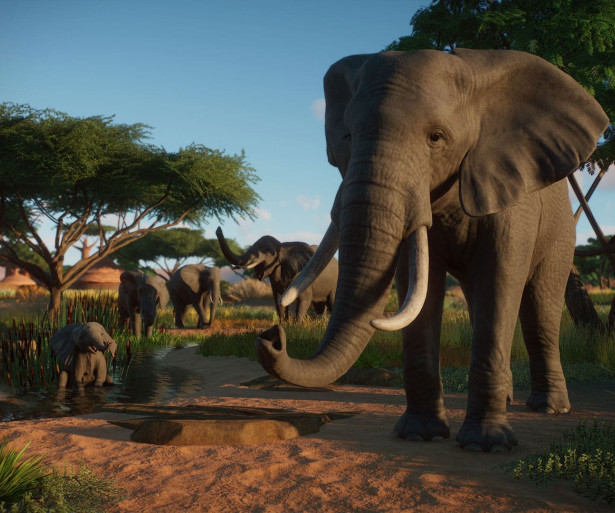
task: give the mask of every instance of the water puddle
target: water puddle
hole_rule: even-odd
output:
[[[203,385],[202,379],[197,375],[175,367],[166,366],[161,363],[164,356],[175,349],[170,347],[140,352],[133,357],[127,372],[122,373],[120,368],[112,369],[111,374],[116,385],[99,388],[86,387],[84,395],[80,395],[71,389],[60,391],[53,385],[45,390],[33,390],[23,393],[12,393],[10,388],[0,387],[0,422],[29,419],[72,416],[92,413],[102,410],[105,405],[117,403],[158,403],[183,395],[197,392]]]

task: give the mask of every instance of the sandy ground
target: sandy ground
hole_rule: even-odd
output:
[[[345,385],[326,391],[264,390],[238,384],[264,375],[258,363],[236,358],[205,358],[195,354],[195,347],[172,352],[164,362],[201,375],[207,384],[199,393],[173,400],[173,405],[238,406],[287,409],[307,412],[352,411],[360,414],[324,425],[317,434],[281,441],[245,446],[161,446],[131,442],[129,430],[106,422],[126,415],[108,412],[79,417],[9,422],[0,425],[0,437],[7,437],[19,447],[32,440],[28,454],[47,453],[47,461],[57,465],[86,463],[99,473],[110,477],[128,491],[128,496],[113,512],[393,512],[402,511],[425,512],[571,512],[614,511],[605,504],[598,504],[577,494],[571,485],[562,482],[538,487],[532,481],[516,480],[499,467],[504,464],[547,447],[551,440],[582,419],[597,419],[615,423],[615,385],[611,383],[580,384],[571,387],[572,414],[551,416],[529,412],[523,404],[526,394],[518,394],[510,408],[509,419],[521,445],[508,454],[469,454],[457,448],[453,439],[429,443],[407,442],[392,435],[393,424],[405,409],[404,390]],[[463,421],[466,394],[447,394],[446,403],[454,435]]]

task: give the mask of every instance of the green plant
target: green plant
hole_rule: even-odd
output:
[[[81,465],[78,471],[55,468],[43,478],[39,482],[36,488],[24,494],[20,501],[12,503],[8,510],[0,502],[0,513],[75,513],[103,513],[123,500],[127,494],[123,488],[118,488],[113,480],[97,475],[88,465]]]
[[[589,425],[583,420],[574,429],[565,431],[561,438],[552,443],[549,449],[540,454],[530,456],[526,459],[515,462],[509,469],[517,479],[525,477],[543,483],[556,479],[568,480],[573,482],[578,492],[594,500],[603,500],[610,504],[615,502],[615,426],[610,426],[603,422],[595,422]]]
[[[0,504],[4,502],[9,503],[16,502],[27,492],[39,486],[41,480],[47,473],[41,462],[44,456],[34,457],[23,460],[22,458],[30,442],[19,452],[7,447],[7,441],[0,442]]]

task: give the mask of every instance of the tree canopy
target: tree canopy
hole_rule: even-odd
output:
[[[217,239],[206,239],[201,230],[179,227],[149,233],[140,239],[116,252],[113,256],[116,263],[126,269],[134,269],[146,267],[152,271],[162,270],[166,274],[165,278],[171,276],[178,268],[187,263],[189,259],[209,265],[223,266],[228,265],[226,259],[222,253]],[[235,252],[242,253],[242,249],[234,240],[230,240],[229,244]]]
[[[251,217],[259,198],[252,187],[258,180],[254,170],[246,161],[244,154],[232,155],[197,144],[192,144],[173,153],[147,143],[151,129],[144,124],[117,124],[112,116],[73,117],[53,110],[37,110],[27,105],[0,103],[0,258],[27,271],[51,291],[50,310],[58,308],[61,293],[95,263],[151,232],[174,226],[182,222],[200,227],[206,218]],[[63,265],[66,252],[87,233],[92,234],[92,226],[97,234],[97,251],[64,272]],[[45,261],[44,267],[19,256],[25,245]],[[50,223],[54,232],[49,239],[40,229]],[[104,228],[112,223],[113,232]]]
[[[521,50],[541,56],[570,75],[587,89],[599,102],[611,120],[615,120],[615,3],[611,0],[481,0],[436,0],[428,7],[417,11],[411,19],[412,34],[400,38],[388,46],[386,50],[413,50],[430,48],[448,51],[458,47],[485,49],[510,49]],[[615,162],[615,126],[612,121],[604,136],[604,140],[591,158],[591,163],[605,169]]]

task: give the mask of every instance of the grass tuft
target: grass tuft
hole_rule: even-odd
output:
[[[0,442],[0,503],[4,502],[8,503],[15,502],[27,492],[37,487],[42,479],[47,473],[41,462],[44,456],[32,457],[25,460],[22,459],[27,448],[30,442],[19,452],[7,447],[7,441]]]

